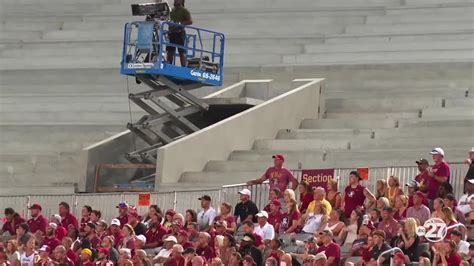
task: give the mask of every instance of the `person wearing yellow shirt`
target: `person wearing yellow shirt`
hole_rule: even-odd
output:
[[[313,192],[314,200],[309,204],[305,214],[309,214],[314,213],[314,210],[317,202],[321,202],[326,208],[328,214],[329,213],[332,211],[332,207],[330,203],[330,202],[325,199],[326,193],[325,189],[321,187],[317,187],[313,189]]]

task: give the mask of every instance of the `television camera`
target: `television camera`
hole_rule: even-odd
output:
[[[164,21],[169,21],[170,17],[170,8],[167,2],[158,2],[154,3],[131,4],[132,11],[132,15],[135,16],[146,16],[146,21],[157,21],[155,20]]]

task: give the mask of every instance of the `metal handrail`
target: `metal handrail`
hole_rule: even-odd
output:
[[[377,265],[380,266],[380,262],[379,261],[382,256],[388,253],[392,252],[396,250],[397,251],[403,252],[400,248],[396,247],[395,247],[393,248],[392,248],[383,252],[378,256],[377,261]],[[390,262],[390,266],[392,263],[393,262]]]

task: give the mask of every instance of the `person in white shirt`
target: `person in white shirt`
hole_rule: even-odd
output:
[[[208,231],[211,227],[217,214],[216,210],[211,206],[211,197],[208,195],[204,195],[198,199],[202,202],[201,203],[202,210],[198,213],[197,217],[197,221],[199,228],[200,231]]]
[[[254,233],[260,235],[263,239],[265,243],[266,244],[267,244],[272,240],[274,239],[275,235],[275,233],[273,225],[272,225],[267,222],[268,218],[268,214],[266,211],[262,211],[256,214],[257,218],[257,222],[258,224],[254,229]]]
[[[452,239],[456,244],[458,248],[458,252],[459,252],[461,256],[468,256],[469,254],[469,246],[470,246],[469,242],[462,240],[463,234],[458,230],[453,230],[451,233],[451,237]]]
[[[467,180],[466,185],[466,194],[463,195],[459,198],[458,203],[457,209],[459,210],[465,215],[472,211],[473,210],[470,205],[470,201],[474,198],[474,179],[470,179],[472,180]]]
[[[164,263],[164,262],[171,254],[173,245],[177,244],[177,240],[176,237],[172,236],[169,236],[163,240],[164,244],[163,243],[163,247],[159,252],[153,259],[153,263],[156,264]]]

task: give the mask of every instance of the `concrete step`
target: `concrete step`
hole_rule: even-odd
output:
[[[326,129],[283,129],[279,130],[276,138],[279,139],[326,139],[324,140],[333,139],[362,139],[368,139],[372,138],[373,130],[369,129],[335,129],[330,128]]]
[[[439,41],[435,42],[431,41],[408,42],[392,42],[390,43],[386,42],[379,43],[375,42],[359,43],[353,44],[349,43],[335,44],[330,45],[326,44],[314,44],[306,45],[304,48],[305,53],[318,53],[353,52],[362,52],[385,51],[409,51],[432,50],[464,50],[472,48],[472,40],[466,39],[467,40],[447,41]]]
[[[26,102],[12,103],[1,103],[0,112],[2,115],[6,113],[29,113],[33,112],[50,113],[62,112],[65,113],[91,113],[96,112],[100,113],[113,112],[129,112],[130,110],[133,112],[143,112],[143,109],[132,103],[129,106],[128,99],[121,102],[73,102],[67,102],[61,103],[55,102],[44,104],[46,103],[34,103],[34,104]]]
[[[406,14],[384,15],[371,15],[367,16],[366,20],[366,24],[378,24],[378,25],[382,24],[405,23],[409,23],[432,22],[438,22],[444,21],[448,22],[459,21],[465,21],[472,20],[472,16],[469,12],[465,12],[453,13],[452,12],[448,14]]]
[[[458,107],[447,107],[445,108],[427,108],[423,109],[422,113],[422,117],[428,119],[435,119],[442,118],[446,120],[451,119],[451,120],[455,120],[457,118],[467,118],[474,119],[474,108]]]
[[[461,98],[449,99],[449,98],[445,100],[445,107],[449,108],[454,107],[466,107],[467,109],[466,111],[472,110],[474,109],[474,98]]]
[[[18,186],[18,183],[15,183],[8,186],[4,183],[5,186],[0,187],[0,193],[2,196],[15,195],[31,195],[33,190],[35,195],[57,195],[72,194],[76,192],[76,188],[75,185],[55,185],[39,184],[35,186]]]
[[[55,30],[59,30],[63,24],[63,22],[57,21],[11,21],[7,20],[0,24],[0,31],[36,31]]]
[[[379,98],[357,99],[330,99],[326,100],[325,107],[328,112],[338,111],[339,112],[346,112],[350,111],[359,112],[367,112],[376,110],[380,112],[388,111],[393,112],[397,110],[412,110],[433,107],[442,107],[443,99],[428,96],[424,98],[418,98],[408,97],[401,95],[402,96],[386,98],[387,97]]]
[[[377,113],[369,112],[330,112],[326,113],[325,118],[341,118],[364,119],[417,119],[419,116],[419,111],[413,110],[414,111],[392,112]]]
[[[336,129],[334,128],[345,129],[361,129],[384,128],[395,128],[397,123],[397,119],[389,119],[385,118],[379,119],[357,119],[345,118],[335,119],[328,118],[326,119],[304,119],[301,124],[301,129],[325,129],[329,128]]]
[[[21,141],[33,142],[39,140],[40,138],[42,143],[71,141],[78,142],[95,141],[104,139],[122,131],[125,130],[125,125],[119,126],[103,126],[99,125],[93,126],[32,126],[25,125],[27,126],[0,126],[0,143],[22,140]]]
[[[191,183],[189,182],[202,183],[211,183],[217,185],[244,183],[250,180],[255,179],[259,177],[263,174],[261,171],[240,171],[238,172],[225,172],[227,173],[219,172],[187,172],[183,173],[182,178],[181,176],[180,182],[186,182]]]
[[[79,151],[84,148],[91,145],[96,142],[102,139],[97,139],[95,140],[91,139],[88,141],[74,141],[73,139],[69,140],[62,141],[48,142],[47,141],[43,142],[33,141],[35,140],[30,141],[18,139],[14,139],[7,142],[0,142],[0,147],[3,149],[1,150],[23,152],[30,151],[35,153],[54,152],[74,152]],[[74,135],[70,136],[73,137]],[[37,137],[40,138],[40,136]]]
[[[98,103],[117,104],[128,103],[128,94],[125,93],[103,94],[98,93],[94,94],[69,94],[65,93],[61,94],[37,94],[33,93],[27,94],[6,94],[2,93],[2,98],[0,98],[0,104],[10,104],[14,103],[23,104],[40,104],[51,103],[55,104],[66,103]]]
[[[451,5],[441,6],[435,4],[433,5],[424,5],[409,7],[411,6],[405,7],[394,7],[386,10],[386,14],[389,15],[412,14],[417,14],[421,16],[425,14],[450,14],[465,13],[474,12],[474,7],[470,4],[455,4]]]
[[[283,64],[300,64],[304,65],[319,64],[329,64],[327,63],[338,64],[343,63],[350,64],[384,63],[391,62],[389,63],[427,62],[453,62],[460,61],[469,62],[474,60],[474,55],[471,49],[466,49],[462,50],[442,50],[420,51],[404,51],[382,52],[359,52],[337,53],[319,53],[295,55],[287,55],[282,57]]]
[[[436,31],[427,31],[422,33],[414,34],[394,34],[396,33],[389,34],[385,33],[379,34],[344,34],[340,35],[328,36],[325,39],[325,43],[352,43],[385,42],[385,43],[396,42],[408,42],[431,41],[440,41],[463,40],[472,40],[474,35],[473,36],[473,31],[450,31],[446,32],[440,31],[434,30]]]
[[[358,89],[346,88],[342,88],[326,90],[323,94],[325,99],[363,99],[374,98],[397,97],[405,97],[422,98],[428,96],[435,96],[453,100],[465,98],[468,88],[460,87],[446,88],[448,87],[438,88],[434,88],[402,87],[393,89],[378,88],[368,89],[362,88]]]
[[[428,150],[433,147],[433,143],[438,143],[436,144],[448,148],[459,148],[466,147],[474,143],[474,135],[467,137],[458,137],[455,139],[450,139],[448,136],[438,137],[437,138],[433,137],[428,138],[424,136],[419,136],[416,138],[391,138],[389,142],[385,139],[361,140],[357,140],[351,141],[350,145],[351,149],[384,149],[389,148],[406,149],[412,147],[425,148]]]
[[[437,127],[436,128],[430,127],[417,127],[416,129],[412,128],[403,127],[392,129],[374,129],[374,138],[377,139],[384,139],[384,140],[396,138],[415,138],[421,136],[429,136],[430,138],[447,137],[468,137],[474,135],[474,128],[468,125],[466,126]]]
[[[284,154],[286,157],[286,162],[296,163],[303,160],[316,161],[316,162],[323,161],[325,152],[322,150],[315,150],[307,151],[303,153],[299,151],[291,150],[238,150],[232,151],[229,156],[229,160],[234,161],[265,161],[267,165],[272,163],[272,156],[275,154]]]
[[[399,120],[398,125],[401,128],[407,127],[411,128],[426,127],[438,128],[439,127],[474,127],[474,119],[468,117],[466,118],[458,118],[448,119],[438,118],[434,118],[426,119],[428,118],[423,118],[416,120],[402,120],[404,119]]]
[[[80,123],[88,125],[102,124],[103,123],[107,125],[114,125],[121,124],[126,125],[126,123],[130,122],[130,114],[127,112],[91,112],[69,113],[65,113],[57,112],[53,113],[49,112],[28,112],[23,113],[3,113],[0,120],[0,125],[17,124],[35,124],[39,125],[44,124],[55,124],[59,123],[76,124]],[[131,114],[135,119],[139,119],[145,112],[136,112]]]
[[[345,28],[345,32],[350,34],[359,33],[382,33],[386,34],[395,33],[399,34],[402,33],[423,33],[432,31],[447,32],[453,31],[472,30],[472,19],[468,20],[455,22],[442,22],[420,23],[414,23],[406,24],[408,23],[392,24],[388,25],[384,24],[372,25],[351,25]]]
[[[253,149],[260,150],[298,150],[302,151],[309,150],[314,150],[337,149],[345,149],[349,148],[350,139],[344,141],[339,139],[340,140],[325,140],[313,139],[309,140],[285,139],[263,139],[261,140],[255,140],[253,147]]]

